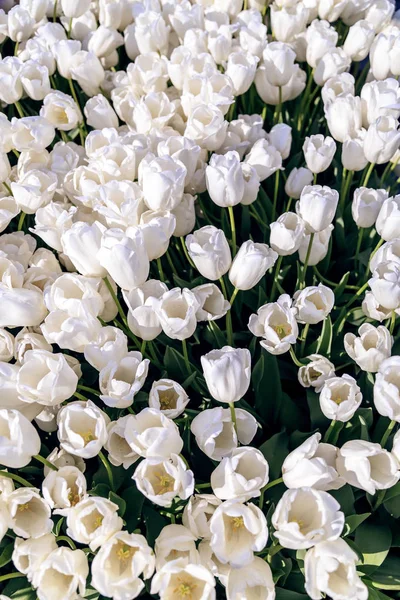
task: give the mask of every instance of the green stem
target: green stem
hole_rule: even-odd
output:
[[[11,573],[4,575],[0,576],[0,582],[7,581],[5,580],[20,578],[25,577],[25,575],[21,573],[17,572],[13,572],[15,573]]]
[[[271,221],[274,222],[276,217],[277,211],[277,203],[279,190],[280,176],[280,170],[278,169],[275,173],[274,195],[273,200],[273,207],[272,212]]]
[[[73,17],[71,17],[69,21],[68,33],[67,34],[67,39],[70,39],[71,35],[72,25]]]
[[[366,272],[368,277],[370,270],[370,264],[372,259],[381,246],[384,244],[384,240],[381,238],[374,249],[370,255],[370,256],[367,267],[367,271]]]
[[[282,122],[282,88],[280,85],[278,88],[278,103],[276,111],[274,118],[274,124],[276,124]]]
[[[122,306],[119,301],[117,295],[114,290],[112,285],[107,276],[103,278],[103,280],[112,297],[117,308],[120,316],[125,327],[128,327],[127,320],[124,312]]]
[[[67,536],[60,535],[62,536],[57,536],[56,539],[57,542],[62,541],[66,541],[72,550],[76,550],[76,546],[72,539],[71,539]]]
[[[189,375],[191,375],[192,371],[190,364],[188,353],[187,344],[186,339],[183,339],[182,342],[182,348],[186,369]]]
[[[301,348],[300,352],[302,357],[304,357],[304,353],[305,349],[306,341],[310,325],[309,323],[306,323],[302,335]]]
[[[393,429],[396,425],[397,422],[395,420],[391,420],[381,440],[380,445],[384,448]]]
[[[235,409],[234,404],[232,401],[229,405],[230,410],[231,418],[236,434],[237,434],[237,423]]]
[[[111,467],[102,451],[100,451],[98,455],[106,470],[111,490],[115,492],[114,482],[113,473]]]
[[[19,41],[17,41],[14,48],[14,56],[17,56],[19,47]]]
[[[332,420],[324,436],[323,441],[324,443],[328,443],[330,437],[335,427],[337,421],[336,420]]]
[[[193,269],[195,266],[188,252],[185,242],[184,238],[181,235],[180,240],[182,248],[187,260]]]
[[[26,213],[22,211],[21,212],[18,223],[17,230],[20,231],[22,230],[24,221],[26,216]]]
[[[57,18],[57,8],[58,0],[55,0],[54,4],[53,15],[53,22],[56,22]]]
[[[265,485],[263,489],[264,492],[273,487],[282,483],[283,483],[283,478],[281,477],[279,478],[274,480]]]
[[[75,391],[73,395],[74,396],[77,398],[78,398],[78,400],[86,402],[89,400],[86,397],[79,393],[80,392]]]
[[[33,487],[33,485],[23,478],[18,475],[11,473],[7,471],[1,470],[0,475],[13,480],[21,484],[22,486],[27,487]]]
[[[389,329],[391,335],[393,335],[394,327],[395,327],[396,315],[395,311],[392,311],[390,322],[390,326]]]
[[[174,275],[178,276],[178,273],[172,260],[170,254],[168,250],[165,254],[166,257],[170,267]]]
[[[235,288],[229,301],[231,305],[232,306],[238,293],[240,290],[237,288]]]
[[[368,183],[374,168],[375,167],[375,163],[370,163],[362,183],[360,187],[367,187]]]
[[[282,261],[284,256],[280,255],[279,256],[277,260],[274,272],[272,290],[271,289],[270,301],[272,302],[274,301],[275,291],[276,288],[279,275]]]
[[[14,195],[12,193],[12,191],[9,185],[5,182],[3,182],[3,184],[6,189],[10,195],[10,196]]]
[[[359,228],[356,250],[355,255],[356,260],[358,256],[361,248],[363,237],[364,232],[364,228]]]
[[[146,348],[146,340],[143,340],[142,342],[140,351],[143,356],[144,356],[144,355]]]
[[[233,332],[232,321],[231,312],[229,309],[226,314],[226,320],[227,338],[227,342],[229,346],[233,346]],[[219,279],[222,291],[222,292],[226,300],[228,300],[228,296],[227,291],[223,277]]]
[[[301,276],[301,279],[299,283],[299,288],[301,289],[305,286],[305,281],[306,273],[311,252],[314,239],[314,233],[311,233],[309,242],[306,256]]]
[[[100,392],[94,389],[87,386],[82,385],[78,384],[77,387],[77,389],[91,393],[97,396],[100,396]]]
[[[20,118],[24,118],[25,116],[24,110],[23,110],[22,106],[19,101],[16,101],[14,104],[20,117]]]
[[[236,229],[234,215],[233,208],[232,206],[228,206],[228,210],[229,216],[232,235],[232,245],[233,257],[236,253]]]
[[[57,471],[59,470],[57,466],[56,466],[52,463],[46,459],[39,455],[34,455],[33,458],[40,462],[45,466],[52,470]]]
[[[317,183],[317,173],[314,173],[313,176],[313,185],[315,186]]]
[[[289,351],[292,359],[295,365],[300,368],[300,367],[304,366],[297,358],[294,350],[292,346],[290,346]]]
[[[157,267],[159,272],[160,280],[163,282],[165,282],[165,278],[161,262],[160,258],[157,258]]]

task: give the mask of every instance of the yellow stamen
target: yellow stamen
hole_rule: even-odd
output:
[[[156,476],[159,482],[159,490],[156,495],[158,495],[173,491],[174,489],[174,480],[170,475],[166,474],[156,474]]]
[[[24,512],[28,510],[29,510],[29,503],[25,503],[27,504],[23,504],[19,505],[18,510],[20,512]]]
[[[289,334],[291,330],[290,326],[287,324],[282,324],[274,327],[273,328],[277,334],[280,340],[281,340]]]
[[[237,517],[232,517],[232,519],[231,523],[233,528],[236,529],[240,529],[244,527],[244,522],[243,517],[239,517],[241,516]]]
[[[192,594],[195,588],[197,587],[196,584],[190,583],[186,581],[182,581],[173,591],[177,596],[183,599],[188,599],[192,598]],[[177,579],[180,580],[180,578]]]
[[[96,438],[93,433],[94,432],[88,431],[84,432],[79,434],[84,441],[85,443],[85,445],[91,441],[95,440]]]
[[[135,553],[135,549],[125,544],[119,544],[117,548],[116,555],[119,561],[123,562],[127,562],[134,554]]]

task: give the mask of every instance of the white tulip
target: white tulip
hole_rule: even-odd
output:
[[[92,551],[96,550],[109,539],[110,536],[122,529],[123,523],[122,519],[118,515],[118,506],[109,500],[98,496],[89,496],[76,504],[69,509],[66,514],[67,520],[67,535],[77,542],[89,546]]]
[[[161,600],[165,600],[179,594],[182,597],[197,597],[201,600],[215,600],[215,579],[209,570],[205,567],[201,565],[188,563],[185,559],[177,559],[177,560],[166,563],[162,569],[156,573],[152,581],[151,588],[151,594],[158,594]]]
[[[250,151],[246,156],[245,163],[253,167],[257,173],[260,181],[263,181],[282,168],[282,156],[276,148],[265,139],[260,139],[255,142]]]
[[[344,345],[347,353],[357,364],[362,370],[373,373],[378,371],[382,362],[390,357],[393,343],[393,339],[388,329],[383,326],[376,327],[365,322],[358,330],[359,338],[352,333],[347,333],[344,338]]]
[[[344,513],[340,511],[340,504],[327,492],[307,487],[303,487],[293,490],[287,490],[281,498],[272,516],[272,523],[275,529],[274,535],[282,546],[291,549],[306,549],[325,541],[332,541],[339,538],[343,530],[345,518]]]
[[[231,500],[246,501],[253,497],[259,497],[262,488],[268,483],[269,477],[269,467],[268,463],[260,451],[251,447],[241,447],[233,450],[230,456],[224,458],[211,474],[211,486],[215,495],[222,500]]]
[[[344,485],[345,481],[338,476],[335,466],[338,449],[329,444],[320,443],[321,433],[315,433],[287,456],[282,466],[282,475],[284,484],[291,489],[297,489],[305,486],[325,491],[333,489],[338,489]]]
[[[133,289],[128,292],[123,291],[123,296],[129,310],[128,315],[128,326],[133,333],[144,340],[153,340],[161,333],[162,329],[160,322],[155,310],[155,306],[159,300],[168,289],[166,285],[160,281],[151,279],[147,281],[141,286]]]
[[[304,237],[305,224],[302,218],[295,213],[289,211],[282,214],[276,221],[271,223],[270,228],[270,246],[281,256],[286,256],[295,253],[299,248]]]
[[[97,407],[91,400],[86,402],[80,401],[72,402],[64,406],[60,411],[57,418],[58,424],[58,437],[62,448],[67,452],[71,454],[85,459],[94,457],[98,455],[107,440],[107,426],[109,419],[107,415]]]
[[[364,154],[368,161],[375,164],[383,164],[389,161],[398,148],[400,141],[400,130],[398,130],[398,122],[396,118],[392,116],[382,116],[377,119],[376,122],[370,125],[367,131],[364,142]]]
[[[224,403],[231,403],[236,402],[244,396],[248,389],[250,383],[251,369],[251,356],[249,350],[245,349],[235,349],[229,346],[225,346],[220,350],[213,350],[200,358],[206,383],[210,393],[215,400]]]
[[[228,124],[224,119],[224,116],[219,108],[213,105],[200,104],[194,108],[188,118],[184,135],[192,140],[202,148],[209,151],[215,151],[223,144]]]
[[[223,563],[229,563],[232,568],[239,568],[251,564],[255,552],[260,552],[266,546],[268,538],[268,530],[266,518],[262,511],[253,503],[244,504],[233,500],[224,502],[217,507],[210,520],[210,526],[211,536],[210,545],[217,558]]]
[[[298,373],[298,379],[300,384],[305,388],[314,387],[316,392],[320,391],[325,381],[335,375],[335,366],[324,356],[317,354],[312,354],[307,357],[310,361],[309,363],[299,368]]]
[[[82,596],[85,592],[86,580],[89,573],[89,568],[87,558],[85,554],[82,550],[72,550],[66,547],[61,547],[54,551],[43,561],[38,570],[34,575],[32,583],[35,588],[39,600],[62,600],[66,598],[77,596],[78,592]]]
[[[110,360],[105,367],[102,368],[99,374],[99,386],[101,393],[100,399],[108,406],[120,408],[125,408],[133,403],[134,396],[138,393],[144,384],[148,373],[149,363],[149,359],[143,359],[141,353],[136,351],[130,351],[118,361],[114,359]]]
[[[325,594],[335,600],[341,600],[345,598],[352,598],[356,600],[368,600],[368,589],[357,574],[356,567],[358,556],[342,538],[334,541],[325,541],[315,546],[306,553],[304,562],[306,583],[305,587],[308,594],[313,600],[320,600]]]
[[[296,213],[304,220],[307,229],[307,233],[318,233],[324,231],[331,223],[335,215],[339,199],[339,195],[337,191],[332,189],[327,186],[314,185],[304,187],[299,200],[296,205]]]
[[[379,212],[376,221],[376,229],[379,235],[386,241],[390,241],[400,237],[400,194],[389,198],[383,196]],[[377,190],[378,193],[381,190]]]
[[[51,470],[46,476],[42,484],[42,492],[44,498],[52,509],[59,509],[68,514],[64,509],[69,509],[75,505],[86,497],[87,486],[86,479],[82,472],[75,466],[65,466],[58,469],[58,471]]]
[[[314,237],[310,253],[309,254],[310,238],[310,234],[306,234],[303,239],[298,250],[300,260],[304,265],[307,255],[309,255],[308,266],[312,266],[317,264],[324,259],[328,252],[329,248],[329,244],[333,228],[334,228],[332,224],[325,229],[315,234]]]
[[[400,362],[398,355],[384,360],[380,364],[376,377],[374,387],[374,404],[379,414],[390,418],[391,420],[400,421],[400,390],[398,384],[398,372]]]
[[[27,465],[31,460],[32,456],[39,454],[41,443],[40,438],[35,428],[23,414],[17,410],[16,409],[0,409],[0,426],[2,433],[0,437],[0,464],[10,468],[18,469]]]
[[[20,487],[10,494],[7,499],[7,503],[11,519],[10,526],[17,535],[24,538],[37,538],[43,535],[51,532],[53,525],[50,508],[46,501],[40,496],[39,492],[36,488]]]
[[[196,319],[199,321],[214,321],[224,316],[231,308],[229,301],[225,299],[224,295],[216,285],[212,283],[207,283],[199,286],[195,286],[192,290],[198,300],[199,306],[196,313]]]
[[[16,538],[15,541],[12,557],[13,562],[18,571],[26,575],[29,581],[32,581],[35,574],[39,569],[42,563],[53,551],[57,550],[57,544],[55,535],[51,533],[48,533],[35,538],[31,537],[27,539],[20,538]]]
[[[125,439],[133,451],[140,456],[151,459],[167,459],[173,454],[179,454],[183,446],[183,442],[180,436],[178,428],[172,420],[167,417],[159,410],[152,408],[145,408],[136,415],[131,415],[126,424],[125,435]]]
[[[170,379],[164,378],[157,381],[154,381],[150,390],[148,400],[150,408],[161,411],[163,415],[171,419],[175,419],[183,413],[190,399],[183,387],[178,383]]]
[[[361,187],[354,190],[352,205],[352,216],[358,227],[368,228],[374,225],[380,212],[382,206],[388,198],[388,192],[383,189],[376,189]]]
[[[329,24],[326,20],[320,20],[314,19],[307,29],[306,35],[307,45],[307,62],[312,68],[316,68],[318,63],[328,51],[336,46],[338,39],[338,34],[334,27]]]
[[[183,525],[171,524],[164,527],[156,539],[154,548],[156,560],[156,570],[158,571],[168,562],[183,558],[189,563],[199,563],[199,556],[195,545],[196,536],[188,529]]]
[[[368,282],[372,292],[378,304],[387,309],[388,311],[397,309],[400,305],[400,264],[390,261],[385,261],[378,265]]]
[[[292,307],[290,296],[286,294],[280,296],[276,302],[266,304],[257,310],[257,314],[252,314],[249,320],[248,327],[255,336],[262,338],[260,345],[266,350],[272,354],[278,355],[289,351],[290,345],[295,344],[298,334],[298,325],[295,317],[296,309]]]
[[[195,494],[189,498],[189,501],[186,505],[182,514],[182,522],[185,527],[191,531],[196,538],[210,539],[211,535],[209,521],[216,509],[222,502],[215,496],[211,494]]]
[[[343,46],[343,49],[348,56],[354,61],[358,62],[364,60],[367,56],[370,50],[371,45],[374,40],[376,30],[371,22],[366,19],[362,19],[350,27]]]
[[[144,583],[141,578],[148,579],[153,575],[155,564],[154,554],[143,535],[122,531],[116,533],[103,543],[93,560],[91,565],[92,581],[93,587],[103,595],[118,600],[125,600],[129,598],[136,598],[144,588]]]
[[[61,242],[63,250],[78,271],[83,275],[89,277],[105,277],[107,273],[106,269],[101,265],[97,255],[100,248],[103,235],[105,228],[100,222],[96,221],[91,224],[80,221],[75,223],[61,235]]]
[[[182,290],[179,288],[175,288],[164,293],[158,301],[154,304],[154,309],[164,332],[169,338],[182,340],[191,337],[196,329],[197,323],[196,314],[199,304],[194,293],[186,288]]]
[[[307,136],[303,145],[303,150],[307,166],[312,173],[320,173],[328,169],[333,159],[336,149],[336,142],[329,136],[325,137],[321,134],[309,136],[308,138]]]
[[[75,128],[82,120],[82,113],[72,97],[59,91],[53,91],[48,94],[44,100],[43,105],[40,111],[40,116],[44,118],[56,128],[61,131],[69,131]]]
[[[266,600],[274,600],[275,596],[275,586],[271,570],[267,562],[260,557],[255,557],[249,565],[235,569],[230,569],[227,577],[226,588],[227,600],[251,600],[255,594],[260,593],[262,598]]]
[[[229,272],[229,279],[236,289],[248,290],[255,286],[264,276],[269,268],[273,267],[278,256],[276,252],[270,249],[267,244],[259,244],[255,243],[250,239],[240,247],[234,259]]]
[[[47,119],[40,116],[32,116],[18,119],[13,118],[11,122],[12,128],[12,141],[14,148],[21,152],[24,151],[30,151],[43,152],[53,141],[55,134],[55,130],[52,124]]]
[[[393,455],[378,444],[362,440],[352,440],[345,443],[339,450],[336,463],[339,474],[346,482],[355,487],[363,490],[373,495],[378,490],[387,489],[395,485],[398,481],[400,477],[399,465]]]
[[[317,286],[310,286],[296,292],[293,297],[294,302],[293,305],[297,310],[296,319],[301,323],[315,324],[325,320],[333,308],[335,300],[334,292],[326,286],[321,283]]]
[[[351,419],[361,404],[362,400],[362,395],[359,387],[354,378],[346,374],[340,377],[333,377],[326,379],[321,389],[319,399],[321,411],[328,419],[345,422]]]
[[[97,370],[100,371],[106,367],[111,360],[118,362],[128,355],[128,340],[126,335],[118,327],[106,326],[101,328],[100,334],[96,341],[88,344],[84,350],[84,356],[86,361]]]
[[[13,335],[5,329],[0,329],[0,358],[1,362],[9,362],[13,358],[14,354],[14,345],[15,341]]]
[[[144,459],[136,469],[132,477],[141,493],[152,502],[158,506],[169,507],[173,504],[174,498],[178,497],[184,500],[188,498],[192,495],[194,488],[194,479],[193,472],[187,468],[185,463],[180,456],[173,454],[169,459],[162,461],[155,459]]]
[[[217,228],[211,225],[207,225],[187,236],[185,242],[190,256],[196,267],[203,276],[212,281],[219,279],[229,270],[232,260],[229,246],[223,230]]]
[[[150,265],[146,250],[144,237],[142,231],[138,228],[130,228],[126,235],[121,229],[109,229],[102,234],[100,249],[97,254],[97,259],[102,267],[105,268],[117,285],[126,290],[130,290],[144,283],[148,277]]]

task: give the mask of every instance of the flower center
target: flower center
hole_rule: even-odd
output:
[[[240,517],[232,517],[231,522],[233,529],[240,529],[244,527],[244,522],[243,517],[239,516]]]
[[[79,434],[84,441],[85,443],[85,445],[94,440],[97,439],[92,431],[87,431]]]
[[[291,329],[289,325],[287,324],[281,324],[274,327],[273,328],[281,341],[284,337],[285,337],[290,334]]]
[[[134,555],[135,551],[135,549],[125,544],[119,544],[117,547],[116,554],[117,558],[120,562],[125,563]]]
[[[174,481],[173,477],[167,474],[163,474],[159,473],[161,474],[156,474],[156,477],[158,481],[157,488],[158,486],[158,492],[157,490],[156,495],[160,495],[168,492],[172,492],[174,489]]]
[[[24,512],[29,510],[29,503],[25,503],[27,504],[23,504],[19,505],[18,510],[20,512]]]
[[[192,598],[192,594],[196,586],[197,585],[193,584],[183,581],[172,591],[180,598],[185,599],[190,599]]]

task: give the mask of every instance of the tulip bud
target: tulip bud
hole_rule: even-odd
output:
[[[395,240],[396,238],[400,237],[400,194],[396,196],[384,199],[376,220],[376,229],[381,238],[387,241]]]
[[[352,204],[352,216],[358,227],[368,228],[374,225],[383,204],[388,198],[388,192],[382,188],[377,190],[370,188],[361,187],[356,189],[354,192]],[[382,232],[378,232],[382,237]]]
[[[276,252],[272,250],[265,244],[256,244],[250,240],[242,245],[234,259],[229,272],[229,279],[236,289],[244,290],[248,290],[254,287],[264,276],[269,268],[273,267],[278,256]]]
[[[311,172],[318,174],[326,170],[330,165],[336,151],[336,142],[329,136],[325,138],[321,133],[310,137],[306,137],[305,141],[303,145],[303,150],[307,166]]]
[[[141,162],[139,166],[139,182],[143,191],[144,200],[149,209],[154,211],[161,210],[172,210],[177,207],[183,196],[184,184],[187,171],[185,166],[179,161],[176,161],[168,156],[157,158],[153,154],[148,154]]]
[[[272,354],[277,355],[282,354],[290,350],[290,344],[295,344],[298,334],[298,326],[295,317],[296,309],[291,307],[291,299],[289,295],[283,294],[278,298],[277,302],[266,304],[258,309],[257,314],[251,315],[248,323],[248,327],[255,336],[264,338],[259,342],[263,348]]]
[[[291,47],[287,44],[278,41],[269,43],[265,48],[263,54],[263,62],[266,67],[267,75],[269,82],[274,86],[283,86],[287,84],[292,77],[294,68],[295,54]]]
[[[296,318],[298,322],[302,323],[315,324],[324,320],[329,314],[333,308],[335,300],[334,294],[332,290],[321,283],[317,286],[310,286],[300,290],[296,291],[293,297],[294,302],[294,306],[297,310]]]
[[[311,185],[313,178],[313,174],[309,169],[302,167],[298,168],[293,168],[289,175],[285,184],[285,193],[290,197],[295,199],[299,199],[302,191],[305,186]]]
[[[361,20],[351,26],[346,37],[343,47],[344,52],[354,61],[358,62],[364,60],[368,55],[370,48],[375,37],[375,27],[367,20]]]
[[[325,108],[325,114],[331,135],[338,141],[344,143],[348,137],[352,138],[356,137],[360,130],[362,125],[361,102],[359,97],[347,95],[343,97],[338,97],[327,106]]]
[[[129,290],[143,284],[147,279],[149,272],[149,260],[145,248],[143,234],[139,228],[129,228],[129,236],[124,234],[122,230],[116,229],[110,229],[104,232],[101,241],[101,246],[98,252],[97,257],[102,267],[106,268],[109,274],[122,289]]]
[[[76,80],[87,96],[94,96],[98,94],[105,77],[105,71],[100,61],[93,52],[79,51],[71,57],[70,72],[70,77]]]
[[[396,310],[400,305],[400,264],[386,261],[378,265],[372,276],[368,282],[372,292],[378,304],[389,310]]]
[[[371,46],[369,55],[372,74],[375,79],[382,80],[392,76],[398,77],[400,73],[398,63],[398,46],[397,35],[392,35],[389,28],[388,33],[384,32],[379,33],[375,38]]]
[[[382,448],[380,444],[362,440],[352,440],[347,442],[340,448],[336,463],[339,474],[348,483],[354,487],[364,490],[373,495],[378,490],[387,489],[395,485],[400,477],[400,471],[396,460],[392,454],[386,450]]]
[[[299,200],[296,205],[296,213],[304,220],[308,232],[317,233],[321,232],[327,228],[331,223],[334,217],[338,203],[339,195],[337,191],[332,189],[327,186],[314,185],[305,187],[302,192]]]
[[[305,30],[309,13],[307,8],[302,3],[280,8],[277,4],[273,3],[270,7],[270,11],[271,27],[275,37],[280,42],[291,42],[295,36]]]
[[[181,385],[173,380],[164,378],[153,382],[149,395],[149,406],[162,412],[162,414],[171,419],[175,419],[184,412],[185,408],[189,401],[189,397]]]
[[[35,24],[35,22],[30,13],[21,6],[16,5],[8,13],[7,28],[8,26],[8,35],[12,41],[20,43],[27,40],[31,37]]]
[[[246,501],[253,497],[259,497],[261,489],[268,483],[269,477],[269,466],[262,453],[257,449],[250,447],[243,447],[233,450],[231,456],[223,458],[222,460],[212,473],[210,481],[214,494],[219,498],[223,500],[231,500]],[[251,475],[246,475],[246,465],[252,465]]]
[[[382,361],[379,365],[379,369],[377,373],[374,388],[374,401],[375,407],[379,414],[396,421],[400,421],[400,393],[396,383],[397,382],[399,363],[399,356],[393,356]],[[390,356],[390,346],[388,351],[385,356]],[[387,329],[381,326],[377,329]],[[389,341],[393,344],[393,338]]]
[[[223,155],[213,154],[206,168],[206,180],[208,193],[217,206],[225,207],[237,205],[242,199],[244,194],[244,183],[239,154],[233,150]]]
[[[307,62],[311,67],[315,69],[322,58],[331,48],[335,48],[338,40],[338,34],[334,27],[331,26],[327,21],[315,19],[308,28],[306,33],[307,45],[307,55],[306,53]]]
[[[23,88],[27,95],[34,100],[43,100],[50,92],[51,86],[50,88],[49,72],[47,67],[41,65],[35,61],[28,61],[23,64],[23,66],[20,72],[20,77]]]
[[[376,164],[382,164],[388,162],[398,148],[400,141],[400,133],[397,120],[393,117],[389,116],[378,117],[376,122],[370,125],[367,131],[364,142],[364,150],[365,156],[369,162]]]
[[[356,137],[346,139],[343,144],[342,149],[342,154],[341,158],[343,167],[347,169],[347,170],[360,171],[364,169],[368,163],[368,161],[365,156],[364,149],[364,143],[366,132],[367,131],[361,128]]]
[[[344,338],[344,346],[347,353],[357,364],[362,370],[373,373],[378,371],[382,362],[386,359],[390,357],[393,340],[388,329],[383,326],[375,327],[369,323],[365,323],[358,329],[359,337],[357,337],[352,333],[347,333]]]
[[[258,61],[257,57],[253,56],[252,54],[241,51],[235,51],[230,53],[228,58],[225,72],[231,79],[233,86],[234,93],[236,96],[241,95],[247,92],[252,84],[254,79]]]
[[[107,273],[106,269],[101,265],[97,257],[100,248],[103,235],[105,228],[100,222],[96,221],[91,225],[83,222],[77,222],[73,224],[71,228],[64,232],[61,237],[61,242],[63,251],[81,274],[90,277],[105,277]]]
[[[198,301],[194,293],[186,288],[182,290],[179,288],[175,288],[164,293],[159,300],[155,303],[154,308],[160,324],[165,334],[170,338],[182,340],[191,337],[196,329],[197,323],[196,315],[199,305]]]
[[[229,270],[232,261],[230,249],[227,241],[224,232],[211,225],[205,226],[191,234],[187,236],[185,242],[190,256],[202,276],[212,281],[219,279]]]
[[[28,214],[35,214],[38,209],[50,203],[56,191],[58,181],[56,176],[52,171],[45,169],[31,169],[23,177],[16,182],[11,182],[11,187],[15,201],[21,210]]]
[[[283,160],[289,157],[291,148],[292,140],[292,128],[286,124],[282,123],[277,123],[279,124],[274,125],[267,136],[270,143],[278,150],[282,157]]]
[[[298,371],[298,380],[301,385],[306,388],[310,387],[314,387],[317,393],[320,391],[325,381],[335,375],[335,366],[325,357],[318,354],[313,354],[306,357],[311,361],[306,365],[300,367]]]
[[[234,349],[229,346],[225,346],[220,350],[213,350],[207,354],[201,357],[201,362],[205,379],[210,393],[215,400],[224,403],[231,403],[236,402],[244,396],[248,389],[250,383],[251,369],[251,357],[248,349]]]
[[[105,127],[112,127],[117,128],[119,123],[117,115],[108,101],[103,95],[97,95],[89,99],[85,106],[84,111],[88,124],[95,129],[101,129]]]
[[[188,118],[184,135],[192,140],[202,148],[209,151],[215,151],[223,144],[228,124],[219,108],[213,105],[200,104],[194,108]]]
[[[173,236],[178,237],[184,237],[193,231],[196,222],[195,205],[195,197],[190,194],[184,193],[181,201],[175,209],[171,211],[175,219],[175,228],[173,232]]]
[[[322,57],[319,61],[314,71],[314,80],[317,85],[323,86],[329,78],[333,77],[339,74],[350,70],[351,60],[341,48],[330,48]]]
[[[325,594],[334,600],[341,600],[344,592],[348,598],[353,598],[359,600],[367,600],[368,596],[368,589],[357,574],[356,565],[358,560],[358,556],[349,546],[344,539],[340,538],[332,542],[328,541],[318,544],[307,552],[305,556],[305,576],[306,580],[305,587],[308,594],[313,600],[319,600]]]
[[[379,31],[384,28],[385,25],[389,24],[395,10],[395,7],[390,0],[377,0],[367,8],[365,15],[366,20],[373,25],[375,31]]]

